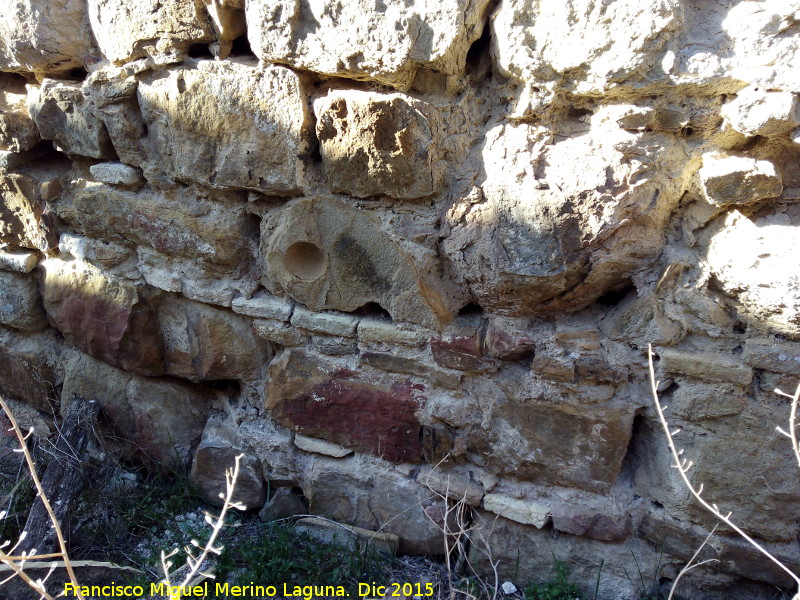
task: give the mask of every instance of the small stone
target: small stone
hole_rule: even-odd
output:
[[[266,293],[260,293],[248,298],[242,296],[235,298],[231,303],[231,307],[234,312],[248,316],[269,319],[275,321],[284,321],[288,322],[291,316],[293,308],[293,303],[288,300],[270,295]]]
[[[297,327],[311,331],[336,336],[351,337],[355,337],[359,318],[354,316],[341,313],[323,312],[317,312],[309,310],[303,307],[296,307],[291,319],[291,323]]]
[[[369,343],[373,342],[390,344],[394,344],[413,347],[420,346],[427,341],[427,336],[423,333],[419,331],[399,328],[396,324],[386,321],[375,319],[362,319],[358,326],[358,336],[360,341]]]
[[[37,266],[40,256],[39,252],[27,251],[20,251],[0,250],[0,270],[11,271],[21,273],[29,273]]]
[[[783,188],[782,179],[771,162],[740,156],[721,156],[707,153],[703,157],[703,165],[699,172],[703,193],[708,202],[719,207],[734,205],[748,205],[767,198],[780,198]]]
[[[89,169],[93,177],[98,181],[112,185],[121,186],[138,186],[144,183],[144,179],[139,169],[130,166],[119,162],[109,162],[92,165]]]
[[[316,438],[302,435],[303,434],[295,434],[294,443],[299,449],[336,458],[344,457],[354,453],[352,449],[345,448],[337,444]]]
[[[259,518],[266,522],[270,522],[289,518],[308,513],[308,505],[302,494],[289,487],[280,487],[274,493],[267,503],[259,513]]]
[[[742,385],[749,385],[753,376],[753,368],[744,365],[738,360],[717,354],[679,351],[681,350],[664,349],[659,351],[660,365],[666,373],[676,373],[709,381],[727,382]]]
[[[503,494],[493,493],[489,493],[484,496],[483,503],[485,510],[492,512],[501,516],[520,523],[532,525],[540,529],[546,525],[550,520],[550,506],[541,501],[527,500],[529,499],[521,500]]]
[[[742,356],[745,363],[755,368],[762,369],[776,373],[800,375],[800,344],[786,341],[771,340],[766,338],[752,338],[745,341],[744,351]]]
[[[373,367],[390,372],[410,374],[425,378],[432,383],[450,389],[457,389],[461,383],[462,377],[460,373],[448,372],[433,368],[418,361],[386,353],[366,352],[361,355],[363,361]]]
[[[47,319],[40,303],[37,281],[30,276],[12,272],[0,272],[0,324],[6,325],[22,331],[32,332],[39,331],[47,327]]]
[[[334,356],[345,356],[358,353],[358,346],[356,340],[352,338],[336,336],[319,335],[312,337],[311,342],[312,348],[323,354]]]
[[[253,322],[253,330],[255,334],[265,340],[279,344],[283,346],[299,346],[304,342],[305,338],[295,327],[281,321],[277,321],[265,319],[258,319]]]
[[[434,469],[427,469],[423,468],[417,476],[417,482],[429,488],[436,493],[444,495],[455,501],[463,500],[468,504],[472,506],[479,506],[484,496],[484,489],[482,485],[469,479],[465,476],[457,473],[447,473]]]
[[[326,519],[309,517],[298,520],[295,526],[295,530],[306,534],[326,544],[344,545],[350,549],[362,551],[369,550],[395,557],[399,548],[399,537],[393,533],[378,532],[339,523]]]
[[[735,99],[723,105],[721,112],[735,130],[747,136],[764,135],[779,135],[795,129],[800,123],[800,114],[797,95],[786,91],[767,91],[759,86],[750,86],[737,93]]]
[[[502,583],[501,588],[504,594],[508,595],[517,593],[518,589],[511,581],[507,581]]]

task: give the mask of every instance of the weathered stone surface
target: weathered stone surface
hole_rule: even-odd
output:
[[[312,452],[336,458],[340,458],[352,454],[352,450],[327,441],[307,436],[297,433],[294,437],[294,444],[299,448],[308,452]]]
[[[197,259],[213,263],[229,264],[238,262],[251,252],[247,237],[254,233],[254,225],[245,211],[245,207],[230,196],[211,193],[205,199],[182,189],[163,193],[152,190],[143,190],[138,193],[88,181],[77,181],[70,203],[58,204],[58,215],[66,221],[79,227],[87,235],[111,241],[132,242],[150,247],[166,255]],[[235,238],[227,234],[231,231],[240,232]]]
[[[602,502],[599,507],[595,502],[584,503],[554,498],[551,507],[553,526],[556,530],[578,536],[582,536],[605,541],[617,541],[624,540],[629,537],[632,531],[632,517],[612,502]]]
[[[474,298],[483,309],[511,317],[582,309],[605,293],[624,287],[636,269],[658,255],[663,247],[668,217],[689,185],[695,165],[687,160],[685,151],[667,134],[655,133],[632,134],[619,129],[610,110],[600,109],[591,117],[561,122],[553,128],[563,128],[572,135],[552,138],[548,131],[529,124],[498,125],[488,129],[482,151],[483,167],[490,175],[480,189],[454,203],[448,212],[442,248],[465,279]]]
[[[428,366],[421,362],[387,353],[363,352],[362,359],[365,363],[375,368],[391,372],[413,375],[424,378],[437,385],[451,389],[457,389],[461,382],[461,374],[445,371]]]
[[[303,434],[324,439],[358,451],[370,453],[392,462],[414,462],[421,457],[420,425],[415,414],[425,399],[420,393],[419,386],[407,381],[397,381],[386,387],[373,385],[362,380],[353,372],[335,363],[330,363],[299,350],[286,350],[269,365],[269,380],[265,392],[267,407],[278,422]]]
[[[379,304],[397,320],[437,327],[451,319],[456,310],[448,284],[440,278],[439,268],[426,253],[410,254],[383,230],[377,216],[357,209],[334,197],[315,197],[296,200],[262,222],[262,284],[275,293],[286,293],[313,311],[328,309],[352,311],[372,302]]]
[[[0,67],[0,71],[20,71],[51,72],[68,70],[94,61],[96,51],[89,26],[85,0],[15,0],[0,16]]]
[[[350,337],[355,337],[359,319],[355,316],[339,313],[317,312],[311,311],[302,307],[296,307],[292,314],[291,323],[296,327],[319,333],[335,336]]]
[[[314,456],[300,475],[300,484],[309,502],[309,509],[312,514],[371,530],[395,534],[400,538],[399,553],[415,555],[435,555],[443,553],[443,541],[440,527],[444,504],[439,498],[432,498],[430,490],[400,473],[385,467],[386,463],[372,457],[358,455],[342,459]]]
[[[145,375],[159,375],[164,373],[164,361],[163,344],[153,308],[141,300],[137,288],[128,282],[109,277],[91,264],[78,260],[68,261],[51,257],[42,262],[44,277],[42,289],[44,307],[52,323],[69,340],[86,353],[109,364]]]
[[[19,247],[39,250],[45,252],[56,246],[58,237],[56,233],[53,220],[41,198],[37,181],[26,174],[11,173],[0,175],[0,242],[15,248]]]
[[[302,160],[310,150],[311,120],[302,83],[298,75],[285,67],[265,66],[245,61],[196,61],[189,66],[179,67],[143,79],[138,86],[139,101],[152,145],[151,160],[173,179],[192,182],[214,188],[244,188],[277,195],[293,194],[303,189]]]
[[[427,67],[446,74],[457,74],[462,70],[470,44],[480,36],[486,1],[449,0],[430,6],[421,3],[411,4],[392,0],[378,9],[368,2],[361,1],[346,3],[326,0],[316,4],[306,4],[290,0],[281,0],[278,4],[264,0],[254,0],[245,6],[250,44],[257,56],[264,61],[287,63],[293,66],[322,73],[358,79],[371,79],[401,88],[410,86],[417,67]]]
[[[401,328],[393,323],[376,319],[371,319],[365,318],[360,321],[358,327],[358,337],[361,342],[372,343],[381,343],[394,345],[411,346],[422,346],[427,340],[427,336],[422,332],[407,328]]]
[[[53,333],[44,333],[24,336],[6,329],[0,329],[0,371],[3,375],[0,379],[0,393],[31,406],[48,415],[54,414],[57,410],[58,393],[63,380],[63,363],[65,351],[63,344]]]
[[[195,452],[189,477],[206,501],[215,506],[222,506],[226,490],[226,471],[234,469],[236,456],[241,454],[233,501],[242,503],[247,509],[260,508],[267,498],[267,486],[263,476],[260,461],[242,448],[236,434],[236,426],[211,418],[203,431],[202,438]]]
[[[333,192],[365,197],[381,194],[403,199],[429,196],[439,190],[441,177],[438,148],[440,133],[439,117],[432,106],[400,94],[383,94],[353,91],[335,91],[316,101],[314,106],[317,119],[316,129],[325,172]]]
[[[548,502],[543,502],[528,498],[520,499],[497,493],[487,493],[483,499],[483,506],[486,510],[522,524],[533,525],[539,529],[545,526],[550,520],[550,506]]]
[[[25,251],[12,251],[0,250],[0,270],[22,273],[30,273],[38,264],[40,256],[37,252]]]
[[[721,113],[735,130],[748,136],[761,135],[776,135],[786,133],[796,128],[800,123],[800,110],[798,106],[798,97],[793,93],[781,91],[765,91],[756,86],[751,86],[738,92],[733,100],[723,105]]]
[[[795,262],[788,259],[798,247],[800,232],[796,224],[800,222],[800,211],[794,205],[783,212],[774,212],[752,221],[734,209],[709,227],[707,241],[707,258],[711,271],[719,282],[721,289],[736,300],[742,308],[745,317],[758,328],[770,332],[781,333],[794,338],[800,337],[800,274]]]
[[[90,171],[93,177],[100,182],[120,186],[139,186],[145,182],[140,171],[133,167],[117,162],[107,162],[90,166]]]
[[[168,0],[164,1],[144,0],[134,8],[123,0],[87,0],[89,14],[93,33],[103,54],[112,62],[119,63],[148,56],[177,62],[183,57],[191,44],[214,41],[212,25],[199,2],[193,1]]]
[[[718,382],[729,382],[741,385],[747,385],[751,382],[753,375],[753,369],[744,365],[735,357],[728,357],[717,354],[709,354],[669,349],[659,350],[660,365],[667,373],[675,373],[699,378],[707,381]]]
[[[61,403],[70,404],[74,394],[86,400],[95,400],[100,404],[116,434],[131,444],[122,446],[126,456],[167,470],[185,469],[191,459],[192,453],[200,438],[215,394],[210,390],[168,379],[148,378],[130,374],[84,355],[77,354],[67,365]]]
[[[466,476],[458,473],[443,472],[437,469],[423,468],[416,477],[417,481],[431,490],[457,502],[463,499],[468,504],[472,506],[479,506],[485,494],[483,486],[479,483],[471,480]]]
[[[616,479],[625,455],[633,421],[633,408],[608,403],[588,406],[549,403],[545,404],[524,403],[509,400],[496,407],[492,425],[469,439],[470,449],[480,454],[487,467],[497,474],[507,474],[524,481],[543,482],[600,492],[609,490]]]
[[[295,525],[295,529],[312,537],[323,543],[347,547],[353,550],[377,552],[389,556],[396,556],[399,546],[399,537],[394,534],[368,530],[353,526],[334,522],[324,519],[310,517],[298,520]]]
[[[703,193],[706,199],[716,207],[725,207],[731,205],[748,205],[767,198],[776,198],[780,196],[783,189],[782,181],[773,164],[768,161],[739,156],[716,156],[706,154],[703,158],[703,166],[699,172]]]
[[[259,513],[259,517],[264,521],[269,522],[293,517],[297,515],[308,514],[308,506],[303,496],[292,488],[282,487],[274,491],[268,502]]]
[[[742,357],[744,362],[753,367],[779,373],[784,373],[794,375],[800,375],[800,344],[785,342],[767,338],[751,338],[746,341]]]
[[[33,277],[9,272],[0,272],[0,323],[10,326],[23,331],[39,331],[47,326],[47,319],[40,302],[37,282]]]
[[[483,353],[490,357],[505,360],[515,360],[533,355],[535,348],[535,338],[528,330],[530,326],[530,320],[497,317],[489,320],[484,334],[483,345]]]
[[[484,357],[481,350],[479,337],[477,331],[471,335],[457,335],[433,336],[430,341],[431,352],[436,363],[448,368],[471,372],[483,373],[496,370],[500,364],[495,360],[488,357]]]
[[[20,152],[31,149],[41,139],[37,128],[27,109],[27,92],[25,88],[25,80],[11,75],[0,74],[0,150],[14,152]]]
[[[293,306],[291,302],[284,299],[263,293],[252,296],[251,298],[239,297],[234,299],[231,304],[232,310],[237,313],[249,316],[280,321],[288,322],[292,314]]]
[[[66,153],[101,159],[115,159],[116,155],[104,123],[94,114],[92,105],[84,96],[81,83],[49,79],[45,79],[39,88],[32,88],[29,97],[29,108],[43,139],[54,141],[59,149]]]
[[[228,379],[251,380],[258,378],[261,372],[272,356],[271,346],[252,333],[249,320],[231,312],[174,296],[161,301],[158,307],[158,321],[163,338],[166,373],[195,381]]]
[[[281,321],[277,321],[266,319],[256,319],[253,323],[253,330],[255,334],[265,340],[279,344],[283,346],[300,346],[306,338],[298,329]]]

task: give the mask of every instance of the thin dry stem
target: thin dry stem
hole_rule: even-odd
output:
[[[693,497],[708,511],[721,521],[730,527],[751,545],[792,578],[797,584],[800,590],[800,578],[789,569],[768,551],[746,533],[730,519],[731,513],[723,515],[716,505],[708,503],[702,496],[702,483],[697,490],[689,479],[687,473],[694,463],[685,458],[682,459],[683,449],[677,451],[673,437],[679,433],[680,429],[672,431],[665,417],[658,395],[657,388],[659,383],[655,378],[652,347],[648,344],[648,362],[650,378],[651,390],[659,420],[666,435],[668,446],[674,461],[673,467],[676,468],[682,481]],[[794,598],[800,598],[800,591]]]
[[[712,529],[687,563],[681,570],[673,583],[669,594],[667,600],[672,600],[673,595],[681,578],[687,573],[693,569],[708,563],[714,562],[718,562],[718,559],[707,559],[694,564],[694,562],[697,558],[702,550],[707,544],[718,528],[719,524],[716,524],[713,529]]]
[[[777,430],[791,439],[792,447],[799,465],[800,467],[800,446],[798,442],[796,421],[798,406],[800,399],[800,384],[793,395],[787,394],[779,389],[775,389],[775,393],[789,398],[792,400],[791,404],[789,424],[789,431],[787,432],[779,427],[776,427]]]
[[[37,495],[41,500],[50,519],[59,545],[60,555],[63,561],[70,581],[73,585],[76,597],[80,600],[85,600],[78,584],[66,546],[65,540],[60,526],[50,503],[43,489],[32,457],[26,443],[26,436],[22,432],[13,414],[4,399],[0,396],[0,407],[7,415],[18,440],[32,480],[37,490]],[[42,597],[50,600],[50,596],[44,589],[41,580],[38,585],[34,584],[30,578],[22,572],[21,565],[16,565],[14,560],[9,560],[7,555],[3,552],[0,556],[0,561],[9,565],[12,570],[37,592],[42,593]],[[38,558],[36,555],[31,555],[26,558],[32,560]]]

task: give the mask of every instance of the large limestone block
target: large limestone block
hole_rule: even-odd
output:
[[[608,492],[616,480],[631,436],[634,408],[608,403],[589,406],[575,406],[564,403],[538,404],[508,400],[497,407],[491,424],[472,437],[469,443],[492,472],[536,483],[547,483],[597,492]]]
[[[134,192],[88,181],[77,181],[69,202],[60,203],[57,207],[59,216],[70,224],[80,228],[84,234],[104,240],[145,245],[165,255],[202,260],[209,263],[234,264],[244,260],[251,254],[249,237],[255,234],[252,217],[246,213],[246,206],[238,197],[216,194],[200,197],[188,190],[178,189],[162,192],[149,189]]]
[[[660,57],[658,52],[681,21],[680,1],[676,0],[603,0],[597,3],[586,0],[512,0],[502,2],[499,9],[492,17],[493,50],[497,66],[503,74],[530,85],[517,108],[522,115],[536,108],[537,96],[545,90],[560,87],[579,93],[601,93],[616,84],[622,83],[647,71]]]
[[[699,172],[703,194],[710,203],[717,207],[724,207],[730,205],[747,205],[769,198],[779,198],[783,189],[782,178],[776,171],[775,166],[769,161],[734,155],[726,156],[706,153],[703,157],[703,165]]]
[[[84,97],[81,83],[45,79],[39,88],[31,88],[29,99],[29,108],[43,139],[54,140],[58,149],[68,154],[75,154],[100,159],[115,159],[116,155],[104,123],[94,114],[92,103]]]
[[[418,254],[409,252],[410,243],[401,247],[396,238],[383,231],[381,222],[376,214],[357,209],[335,197],[313,197],[296,200],[266,217],[262,223],[261,261],[263,285],[276,293],[285,293],[315,311],[329,309],[353,311],[373,301],[389,312],[395,320],[439,327],[451,319],[458,307],[448,283],[441,279],[439,260],[420,247]]]
[[[414,555],[440,555],[444,552],[441,528],[445,507],[444,502],[423,485],[392,469],[390,465],[373,457],[356,455],[345,459],[315,457],[307,463],[300,476],[300,485],[309,501],[309,512],[339,522],[377,531],[396,534],[400,539],[400,553]]]
[[[666,227],[670,214],[691,182],[692,167],[687,155],[669,135],[653,133],[632,133],[620,130],[612,113],[601,109],[593,117],[559,123],[550,130],[525,124],[495,126],[487,132],[482,154],[487,181],[453,204],[445,218],[442,247],[468,285],[475,301],[482,307],[511,317],[583,308],[605,293],[625,286],[636,271],[660,254],[666,239]],[[552,133],[565,128],[563,137]]]
[[[20,152],[31,149],[40,139],[38,130],[27,109],[27,92],[25,88],[25,80],[13,75],[0,74],[0,150],[14,152]]]
[[[359,79],[371,79],[400,88],[411,86],[417,68],[425,67],[447,74],[458,74],[463,70],[469,45],[481,35],[487,0],[445,0],[435,3],[389,0],[377,4],[368,0],[345,2],[341,0],[316,0],[309,2],[298,0],[253,0],[246,3],[246,14],[250,44],[257,56],[264,61],[278,62],[326,74]]]
[[[441,175],[437,149],[439,141],[439,117],[434,108],[428,104],[400,94],[384,94],[356,91],[336,91],[315,102],[316,126],[325,172],[333,192],[362,197],[383,194],[402,199],[423,197],[436,193],[440,185]]]
[[[291,349],[286,351],[270,364],[268,381],[264,395],[267,407],[278,422],[302,434],[330,441],[350,449],[378,456],[388,461],[414,463],[420,459],[422,451],[420,440],[421,426],[415,414],[426,399],[420,393],[421,386],[410,381],[394,381],[387,386],[383,381],[376,384],[357,375],[342,364],[325,360],[304,351]]]
[[[45,252],[57,246],[58,237],[55,228],[55,224],[41,197],[39,182],[34,177],[19,173],[0,175],[0,242],[16,248],[28,248]]]
[[[170,379],[149,378],[131,374],[81,354],[77,354],[67,365],[62,396],[62,412],[77,396],[83,401],[98,401],[118,438],[127,442],[121,445],[124,457],[172,471],[185,469],[199,440],[216,394],[212,390]]]
[[[7,397],[27,404],[46,414],[53,414],[57,409],[58,392],[63,381],[65,351],[63,342],[54,331],[33,334],[22,334],[3,328],[0,333],[0,392]]]
[[[312,135],[310,114],[299,75],[284,67],[260,66],[250,61],[197,61],[190,66],[177,68],[144,78],[138,86],[139,100],[154,152],[152,160],[172,178],[218,188],[230,187],[251,189],[271,194],[293,194],[302,188],[302,161],[308,152]]]
[[[13,0],[0,10],[0,71],[20,71],[51,72],[68,70],[75,67],[81,67],[97,58],[88,19],[85,0]]]
[[[45,310],[52,322],[66,338],[88,354],[109,364],[144,375],[159,375],[164,373],[163,344],[153,308],[140,298],[138,289],[128,282],[112,278],[93,265],[79,260],[68,261],[52,257],[41,263],[45,274],[42,291]]]
[[[800,212],[793,204],[783,212],[776,212],[751,220],[735,210],[720,218],[710,226],[706,250],[708,264],[722,291],[737,300],[748,320],[762,330],[787,335],[795,339],[800,337],[800,269],[795,255],[800,243]]]
[[[725,104],[721,112],[735,130],[748,136],[761,135],[775,135],[787,133],[800,125],[800,109],[797,95],[789,92],[775,91],[765,91],[756,86],[751,86],[738,92],[735,99]]]
[[[199,0],[138,0],[134,5],[125,0],[87,0],[92,30],[102,52],[111,62],[119,63],[148,56],[170,58],[178,62],[191,44],[214,41],[213,28]]]
[[[166,365],[166,373],[195,381],[228,379],[251,380],[257,378],[272,356],[271,346],[252,333],[250,320],[229,311],[176,297],[171,297],[158,304],[158,320],[163,335]]]
[[[38,285],[33,277],[10,272],[0,272],[0,323],[13,327],[22,331],[38,331],[47,326],[47,321],[39,300]]]

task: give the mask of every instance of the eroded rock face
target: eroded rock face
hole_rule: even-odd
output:
[[[420,386],[400,379],[389,386],[374,386],[360,379],[357,374],[335,363],[329,363],[302,351],[288,350],[270,365],[270,381],[265,392],[270,411],[278,422],[303,434],[328,440],[345,447],[375,455],[392,462],[415,462],[421,457],[420,426],[415,414],[425,400]]]
[[[398,198],[415,198],[429,196],[439,190],[441,177],[441,167],[438,154],[439,133],[439,116],[431,106],[402,95],[336,91],[316,102],[317,130],[323,163],[332,191],[362,197],[383,194]]]
[[[429,256],[410,253],[383,229],[378,217],[355,208],[338,198],[329,196],[299,199],[263,221],[261,255],[262,283],[269,289],[286,293],[312,310],[335,309],[345,311],[353,311],[369,303],[377,303],[396,319],[436,327],[449,321],[456,310],[449,284],[438,277],[439,266]]]
[[[96,58],[96,50],[89,25],[85,0],[15,0],[0,16],[0,38],[3,42],[0,46],[0,71],[58,72],[80,67]]]
[[[0,151],[20,152],[31,149],[40,139],[38,130],[27,110],[27,92],[25,88],[25,80],[14,76],[0,74]]]
[[[38,286],[36,281],[33,277],[14,273],[0,271],[0,323],[24,331],[39,331],[46,327],[47,322],[38,297]]]
[[[191,44],[214,41],[212,25],[200,1],[183,2],[179,0],[156,1],[146,0],[134,8],[123,0],[86,0],[93,33],[104,56],[112,62],[119,63],[147,56],[163,57],[178,62],[186,52]]]
[[[58,237],[53,220],[41,198],[40,185],[33,177],[19,173],[12,173],[0,176],[0,195],[3,201],[0,205],[0,242],[13,247],[33,249],[44,252],[56,246]]]
[[[146,78],[138,86],[138,96],[153,148],[152,160],[173,178],[216,188],[246,188],[270,194],[286,195],[302,190],[302,160],[311,148],[311,119],[301,81],[296,73],[283,67],[264,67],[248,61],[199,61],[190,67],[181,67]]]
[[[400,88],[407,88],[412,82],[417,68],[426,67],[448,74],[458,74],[463,68],[469,45],[480,36],[486,1],[449,0],[432,5],[391,0],[382,4],[379,11],[371,2],[346,2],[331,0],[309,3],[292,0],[281,0],[277,3],[264,0],[255,0],[246,4],[249,43],[260,60],[291,64],[301,68],[327,74],[360,79],[370,79]]]

